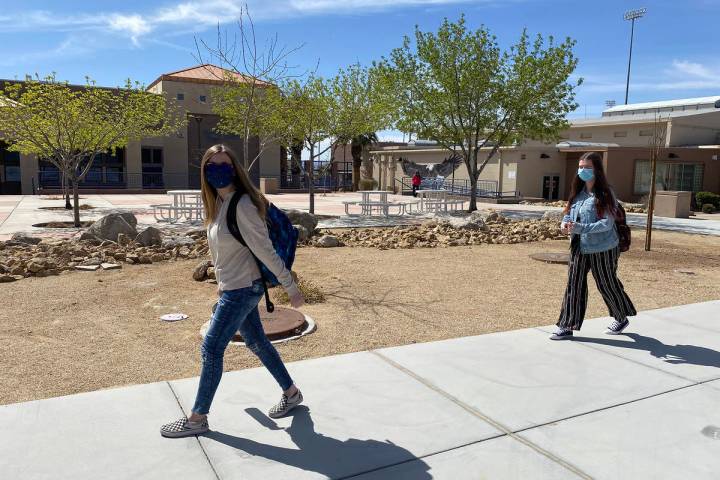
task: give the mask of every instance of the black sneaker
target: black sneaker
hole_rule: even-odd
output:
[[[572,329],[558,327],[555,333],[552,334],[549,338],[552,340],[565,340],[573,338],[573,333]]]
[[[606,334],[611,335],[618,335],[622,333],[625,328],[629,325],[629,320],[627,319],[622,322],[615,320],[607,327]]]

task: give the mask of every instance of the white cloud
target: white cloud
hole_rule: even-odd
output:
[[[125,34],[130,37],[134,44],[138,45],[138,38],[148,33],[152,30],[151,26],[144,18],[139,15],[128,15],[112,14],[107,20],[109,28],[114,31]]]
[[[634,68],[631,74],[631,90],[660,91],[703,90],[720,89],[720,66],[716,67],[685,60],[673,60],[670,66],[655,74],[644,69],[639,71],[638,67]],[[578,90],[584,93],[624,93],[626,85],[624,76],[583,75],[584,83]]]

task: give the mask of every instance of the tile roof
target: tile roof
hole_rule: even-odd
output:
[[[233,78],[241,82],[250,82],[249,77],[215,65],[209,64],[204,64],[177,71],[163,74],[160,76],[147,87],[149,89],[161,81],[165,80],[196,83],[215,84],[221,84],[225,81],[227,77]],[[266,82],[259,80],[256,82],[262,85],[270,85]]]

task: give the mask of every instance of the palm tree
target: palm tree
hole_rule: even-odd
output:
[[[364,154],[368,147],[378,142],[378,138],[375,132],[357,135],[351,139],[351,153],[353,161],[353,170],[352,175],[353,191],[357,191],[359,188],[360,177]],[[372,178],[372,166],[369,162],[369,159],[365,158],[366,163],[364,169],[365,177]]]

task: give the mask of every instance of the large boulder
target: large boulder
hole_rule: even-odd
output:
[[[39,244],[42,240],[41,238],[33,237],[21,232],[16,232],[18,233],[13,234],[10,241],[11,243],[20,244],[31,245],[35,245]]]
[[[311,236],[317,227],[318,221],[316,216],[307,212],[296,210],[290,210],[285,212],[288,217],[293,225],[298,225],[303,226]]]
[[[90,226],[86,232],[91,235],[102,240],[109,240],[117,243],[119,234],[124,234],[131,238],[136,238],[138,234],[134,226],[125,219],[130,215],[134,218],[132,214],[128,214],[112,213],[98,220]],[[135,225],[138,223],[135,219]]]
[[[135,242],[145,247],[162,245],[163,239],[161,231],[156,228],[151,226],[147,228],[142,232],[135,237]]]
[[[299,242],[303,242],[307,241],[310,237],[310,233],[308,231],[304,226],[300,225],[295,225],[295,227],[298,231],[298,240]]]

